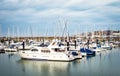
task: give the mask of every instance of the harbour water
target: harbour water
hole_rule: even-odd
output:
[[[70,62],[65,62],[49,61],[43,61],[27,60],[23,60],[19,57],[17,53],[10,53],[0,54],[0,76],[120,76],[120,48],[113,48],[112,50],[104,51],[97,55],[93,57],[85,57],[81,59]]]

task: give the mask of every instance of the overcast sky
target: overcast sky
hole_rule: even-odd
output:
[[[68,29],[71,35],[77,32],[84,32],[98,30],[103,30],[107,29],[120,30],[120,0],[0,0],[0,35],[5,36],[9,34],[9,35],[14,36],[20,34],[18,35],[25,36],[30,36],[32,33],[34,36],[39,35],[44,35],[49,34],[47,35],[52,35],[56,34],[57,35],[61,35],[63,31],[64,25],[66,22],[67,24]]]

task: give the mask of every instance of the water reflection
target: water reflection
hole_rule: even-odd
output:
[[[33,73],[37,73],[34,75],[39,75],[39,74],[43,76],[50,76],[48,75],[53,76],[57,76],[55,75],[60,76],[68,76],[68,75],[70,71],[69,72],[70,68],[70,62],[62,62],[48,61],[41,61],[27,60],[21,60],[17,61],[17,62],[22,65],[22,71],[26,73],[28,72],[31,73],[32,72]]]
[[[8,55],[9,60],[17,54],[17,52],[6,52],[6,55]]]
[[[88,60],[92,60],[90,59],[96,56],[94,56],[90,55],[92,56],[87,56],[86,59]]]

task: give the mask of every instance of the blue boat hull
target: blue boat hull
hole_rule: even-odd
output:
[[[85,53],[88,55],[93,55],[94,57],[96,53],[94,53],[96,52],[89,49],[82,48],[81,47],[80,52]]]

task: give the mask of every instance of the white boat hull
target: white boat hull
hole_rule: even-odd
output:
[[[87,55],[87,53],[80,52],[82,53],[80,54],[84,57],[88,56]]]
[[[15,48],[5,48],[4,50],[7,52],[17,52],[17,49]]]
[[[68,55],[64,53],[41,53],[28,51],[20,51],[19,54],[21,57],[21,58],[26,59],[41,60],[47,60],[60,61],[71,61],[75,59],[72,55]]]

